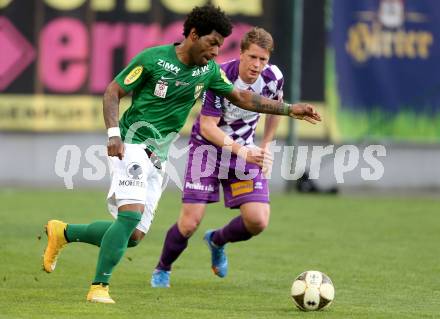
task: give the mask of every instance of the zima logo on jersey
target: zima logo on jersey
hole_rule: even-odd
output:
[[[176,66],[171,63],[165,61],[161,59],[160,58],[156,64],[162,67],[166,70],[176,75],[179,73],[180,69],[180,68]]]
[[[210,64],[206,65],[193,71],[192,74],[193,77],[202,75],[208,72],[209,70],[209,65]]]
[[[141,75],[143,70],[143,66],[136,66],[135,68],[131,70],[129,74],[125,77],[124,82],[125,85],[129,85],[135,82]]]
[[[204,87],[204,84],[202,83],[198,83],[195,88],[194,95],[194,99],[197,99],[200,95]]]
[[[222,70],[224,69],[220,69],[221,78],[228,84],[232,84],[229,79],[228,80],[226,73]]]

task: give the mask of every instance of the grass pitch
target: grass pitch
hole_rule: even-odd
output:
[[[270,227],[259,236],[245,243],[230,244],[227,248],[230,267],[228,276],[224,279],[217,278],[210,270],[210,255],[201,238],[205,230],[221,226],[237,213],[218,204],[210,205],[205,218],[198,231],[190,241],[188,248],[174,266],[171,279],[172,289],[152,289],[149,285],[150,275],[159,257],[166,229],[176,220],[180,205],[180,193],[164,193],[152,227],[141,245],[128,251],[112,277],[111,295],[118,302],[114,305],[86,304],[85,297],[94,274],[98,248],[86,244],[74,243],[63,249],[55,273],[47,274],[41,270],[41,255],[47,240],[41,229],[48,219],[56,218],[75,223],[87,223],[93,220],[110,219],[105,206],[105,191],[45,191],[1,190],[0,195],[0,239],[0,310],[0,318],[223,318],[272,318],[387,318],[440,318],[440,200],[419,198],[389,198],[313,196],[272,194],[272,213]],[[306,313],[296,310],[289,296],[291,283],[297,274],[310,269],[320,270],[331,276],[336,288],[335,303],[327,311]]]

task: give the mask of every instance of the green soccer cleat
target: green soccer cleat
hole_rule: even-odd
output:
[[[68,224],[58,220],[50,220],[45,227],[46,232],[48,239],[47,247],[44,252],[43,259],[43,269],[48,273],[53,272],[56,266],[58,256],[62,248],[68,243],[64,235],[64,232]]]

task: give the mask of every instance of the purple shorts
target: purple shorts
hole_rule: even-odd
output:
[[[269,203],[269,194],[268,181],[264,176],[260,168],[255,164],[250,164],[230,153],[212,145],[193,143],[189,153],[184,181],[182,199],[182,203],[211,203],[219,201],[220,183],[222,184],[224,196],[224,202],[226,207],[235,208],[239,208],[242,204],[250,202],[256,202]]]

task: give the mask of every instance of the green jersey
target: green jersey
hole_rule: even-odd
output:
[[[168,150],[175,137],[176,133],[181,129],[185,122],[191,109],[202,92],[208,89],[212,90],[219,95],[224,95],[229,93],[233,90],[233,86],[216,63],[211,60],[206,66],[188,66],[180,62],[176,54],[175,45],[165,45],[146,49],[132,59],[128,66],[117,75],[115,80],[126,92],[133,91],[132,104],[124,113],[119,123],[123,142],[135,144],[144,144],[164,162],[167,158]]]

